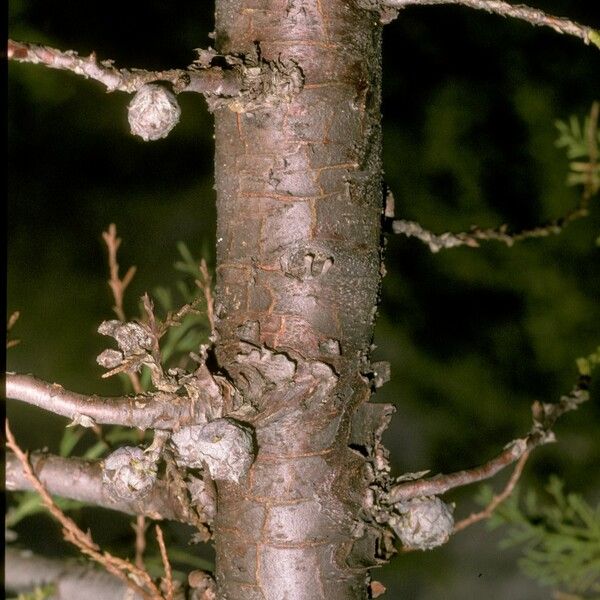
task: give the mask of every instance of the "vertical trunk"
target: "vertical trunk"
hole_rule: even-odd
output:
[[[380,26],[373,14],[346,0],[216,0],[216,48],[219,53],[251,55],[258,47],[262,61],[295,61],[303,73],[304,87],[291,101],[237,113],[227,108],[216,109],[217,267],[217,361],[236,389],[232,402],[236,417],[255,428],[257,455],[249,474],[238,483],[219,482],[216,527],[217,575],[220,597],[232,600],[352,599],[366,597],[367,568],[375,563],[378,530],[358,516],[369,503],[377,429],[390,411],[367,403],[371,393],[369,356],[380,277],[380,226],[382,209],[380,107]]]

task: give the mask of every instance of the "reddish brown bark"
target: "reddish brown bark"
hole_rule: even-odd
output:
[[[252,600],[364,598],[367,594],[367,569],[375,563],[377,530],[361,521],[359,516],[369,497],[368,485],[373,477],[369,459],[348,447],[352,440],[372,449],[375,444],[373,432],[385,412],[366,404],[371,394],[369,356],[380,277],[380,229],[382,206],[380,107],[380,26],[375,15],[346,0],[217,0],[216,49],[223,54],[252,54],[258,46],[262,60],[295,62],[303,72],[304,87],[291,101],[238,114],[225,107],[215,110],[216,176],[218,219],[217,242],[216,347],[218,364],[239,391],[233,406],[256,433],[257,456],[249,474],[238,483],[219,483],[216,526],[217,578],[221,598]],[[359,405],[361,432],[351,432],[352,415]]]

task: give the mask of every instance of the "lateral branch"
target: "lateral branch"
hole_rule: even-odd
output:
[[[223,69],[219,67],[179,69],[155,71],[132,68],[128,69],[115,67],[112,60],[98,60],[94,51],[88,57],[82,57],[72,50],[63,51],[52,47],[16,41],[8,39],[7,59],[32,64],[41,64],[50,68],[70,71],[85,78],[97,81],[105,86],[108,92],[120,91],[132,94],[145,84],[160,81],[172,83],[174,93],[193,92],[214,96],[234,97],[242,92],[242,76],[237,69]]]
[[[193,402],[188,398],[165,392],[122,397],[105,397],[84,395],[66,390],[58,384],[46,382],[29,375],[6,373],[6,397],[27,403],[69,418],[76,424],[90,427],[96,424],[108,424],[147,429],[156,429],[171,430],[179,426],[193,424],[198,421],[197,411],[202,409],[200,402]]]
[[[442,5],[447,4],[465,6],[474,9],[483,10],[490,13],[525,21],[534,26],[548,27],[559,33],[580,38],[586,44],[593,44],[600,48],[600,32],[592,27],[579,24],[567,18],[549,15],[538,9],[520,4],[512,4],[499,0],[381,0],[380,5],[400,10],[409,6]]]
[[[159,479],[147,496],[137,500],[113,499],[103,492],[103,470],[101,461],[91,461],[79,458],[67,458],[41,453],[33,453],[29,458],[33,472],[49,494],[132,515],[144,515],[156,520],[170,520],[197,525],[197,518],[170,491],[166,482]],[[35,491],[35,487],[27,477],[17,456],[11,452],[6,452],[6,490],[11,491]],[[214,513],[214,506],[197,507],[208,514]]]
[[[405,501],[415,497],[438,495],[443,494],[455,488],[471,484],[491,478],[507,466],[519,460],[522,456],[541,445],[556,441],[552,428],[557,420],[564,414],[578,408],[581,404],[589,399],[589,391],[590,377],[586,375],[581,375],[570,393],[561,397],[557,403],[542,403],[538,401],[533,403],[532,408],[533,426],[527,436],[511,441],[500,454],[482,465],[466,470],[459,471],[454,473],[437,475],[431,478],[405,481],[393,486],[388,493],[388,500],[390,504]]]
[[[484,229],[474,226],[467,232],[456,233],[446,232],[439,235],[427,230],[417,222],[399,219],[394,219],[394,201],[393,194],[389,190],[386,202],[385,224],[393,233],[416,238],[429,246],[431,252],[436,253],[441,250],[460,246],[479,247],[479,242],[493,240],[501,242],[510,247],[516,243],[527,239],[545,237],[559,234],[572,222],[587,217],[589,213],[589,206],[592,198],[598,191],[600,184],[598,177],[598,144],[597,140],[598,122],[600,111],[600,102],[594,101],[590,111],[586,134],[589,162],[581,163],[571,163],[571,168],[586,173],[582,193],[579,201],[574,208],[562,216],[543,225],[517,232],[509,232],[507,225],[503,225],[498,228],[490,228]]]
[[[114,575],[98,568],[94,568],[89,564],[84,565],[74,560],[50,558],[34,554],[29,550],[21,550],[8,546],[5,550],[5,586],[8,591],[24,594],[38,588],[50,587],[55,598],[93,598],[97,600],[106,600],[116,598],[129,598],[133,600],[142,600],[143,595],[130,589],[123,581]]]
[[[509,232],[506,224],[496,228],[482,229],[474,226],[470,231],[457,233],[447,232],[438,235],[424,228],[418,222],[396,219],[391,222],[392,233],[416,238],[427,245],[433,254],[443,249],[448,249],[461,246],[467,246],[473,248],[479,247],[479,242],[494,240],[505,244],[511,248],[515,243],[528,239],[545,237],[560,234],[569,223],[588,216],[589,212],[587,206],[578,206],[562,217],[547,224],[513,233]]]
[[[29,462],[27,454],[23,452],[16,442],[7,420],[5,424],[6,446],[13,451],[20,463],[26,476],[40,496],[42,501],[52,516],[60,523],[64,539],[75,546],[84,555],[101,565],[110,573],[118,577],[128,586],[137,592],[141,593],[146,600],[157,600],[163,597],[148,572],[133,565],[129,561],[122,559],[102,550],[93,540],[89,531],[84,533],[71,518],[66,516],[55,503],[46,489],[36,476]]]

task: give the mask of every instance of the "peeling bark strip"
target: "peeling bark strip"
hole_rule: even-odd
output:
[[[380,277],[380,227],[382,210],[380,108],[380,27],[373,14],[346,0],[218,0],[216,8],[216,49],[219,54],[249,55],[257,45],[264,60],[296,62],[304,77],[303,90],[280,105],[234,112],[224,108],[215,109],[216,143],[217,233],[216,350],[219,363],[240,393],[234,415],[254,428],[258,453],[247,475],[238,482],[219,481],[215,531],[219,598],[231,600],[326,600],[365,598],[367,591],[367,569],[375,563],[377,531],[358,519],[366,504],[373,472],[364,455],[349,448],[353,411],[370,397],[371,383],[360,373],[370,371],[369,356]]]

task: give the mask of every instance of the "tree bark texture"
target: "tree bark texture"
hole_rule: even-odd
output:
[[[388,406],[369,404],[371,389],[369,357],[381,274],[382,181],[380,111],[381,29],[377,16],[346,0],[216,0],[216,49],[219,54],[258,54],[263,61],[294,61],[303,73],[304,87],[291,101],[235,112],[225,107],[215,109],[217,213],[216,358],[235,388],[231,411],[254,428],[257,453],[253,467],[238,483],[218,482],[218,504],[215,531],[219,598],[231,600],[345,600],[367,597],[368,568],[377,563],[379,529],[359,517],[369,504],[370,486],[376,476],[372,463],[379,435],[391,412]]]

